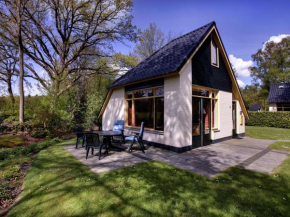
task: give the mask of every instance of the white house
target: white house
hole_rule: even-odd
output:
[[[152,145],[178,152],[183,152],[193,148],[218,142],[237,136],[245,136],[245,120],[248,116],[236,79],[216,26],[215,21],[173,40],[135,67],[119,78],[111,85],[107,96],[104,102],[99,116],[102,116],[102,130],[111,130],[115,120],[125,120],[125,134],[140,127],[141,121],[145,122],[144,140]]]

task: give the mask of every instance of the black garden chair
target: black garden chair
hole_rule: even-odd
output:
[[[84,132],[82,127],[81,126],[77,126],[76,128],[75,126],[75,132],[77,137],[76,146],[76,150],[78,147],[79,142],[80,144],[80,140],[82,140],[82,147],[84,146],[85,140]]]
[[[93,156],[94,152],[94,150],[96,147],[99,151],[98,156],[99,154],[99,161],[101,158],[101,153],[103,145],[107,146],[106,147],[106,151],[108,155],[108,147],[106,143],[102,143],[99,138],[99,135],[95,133],[85,133],[86,147],[86,160],[88,157],[89,151],[91,148],[91,153]]]

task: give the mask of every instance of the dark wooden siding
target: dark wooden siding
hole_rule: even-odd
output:
[[[213,88],[229,92],[232,92],[232,83],[224,62],[221,55],[219,49],[219,67],[212,66],[211,61],[211,38],[209,37],[200,48],[198,51],[194,56],[192,60],[192,82],[194,85],[198,85],[206,87]]]

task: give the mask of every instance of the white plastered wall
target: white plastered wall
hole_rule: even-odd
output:
[[[269,111],[277,111],[277,107],[276,103],[270,103],[269,106]]]
[[[232,136],[233,123],[232,120],[232,93],[223,91],[219,91],[218,102],[219,105],[218,110],[218,118],[219,116],[218,125],[218,130],[214,130],[212,134],[212,140],[220,139],[223,138],[227,137]]]
[[[191,97],[192,89],[192,77],[191,62],[188,62],[179,75],[164,78],[164,132],[162,133],[144,131],[144,140],[176,147],[190,146],[192,143],[192,95]],[[103,130],[107,130],[112,129],[114,120],[120,119],[124,119],[124,88],[121,88],[114,91],[111,97],[103,115]],[[131,129],[126,129],[124,134],[130,134]]]
[[[103,130],[111,130],[113,127],[114,121],[117,120],[124,120],[124,108],[125,104],[124,93],[124,88],[118,88],[120,89],[115,89],[112,94],[105,110],[102,116],[102,126]]]
[[[237,102],[237,112],[236,110],[237,114],[237,131],[236,129],[237,133],[236,131],[237,134],[241,134],[245,133],[245,116],[242,111],[241,106],[238,100]]]

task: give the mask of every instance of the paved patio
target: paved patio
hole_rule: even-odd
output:
[[[245,138],[235,139],[199,148],[180,154],[146,145],[146,153],[144,154],[136,148],[131,154],[126,151],[110,151],[108,156],[104,155],[100,161],[99,161],[97,156],[89,155],[89,159],[85,159],[85,152],[84,148],[75,149],[75,146],[66,146],[65,148],[84,164],[88,166],[93,172],[100,173],[115,170],[127,166],[131,166],[137,163],[145,162],[149,160],[158,160],[189,171],[210,177],[211,177],[232,166],[240,166],[246,169],[269,174],[280,164],[286,159],[290,152],[267,149],[268,145],[276,141],[270,140],[263,140],[246,137]],[[95,151],[95,155],[98,155],[97,151]]]

